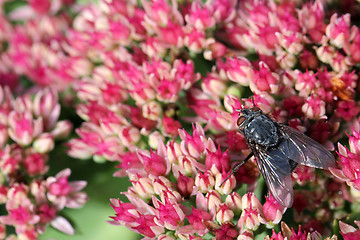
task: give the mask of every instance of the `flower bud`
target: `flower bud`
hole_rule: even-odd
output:
[[[233,210],[232,212],[226,204],[221,204],[218,209],[217,213],[216,214],[216,220],[220,223],[230,222],[233,219],[234,215]]]
[[[234,215],[240,215],[242,208],[242,199],[240,194],[236,192],[232,192],[231,194],[226,197],[225,202],[228,207],[236,214]]]
[[[223,172],[224,173],[219,173],[215,175],[215,189],[220,193],[226,195],[230,194],[236,186],[236,180],[234,175],[232,173],[229,179],[227,179],[224,183],[224,181],[228,176],[229,173]]]
[[[214,177],[211,173],[207,171],[208,172],[203,173],[199,172],[195,179],[195,184],[199,189],[202,193],[206,193],[210,190],[213,189],[215,182]]]
[[[159,103],[155,101],[151,101],[143,105],[142,110],[142,115],[146,118],[152,120],[158,120],[162,112],[162,109]]]
[[[54,147],[54,140],[52,135],[47,133],[43,133],[38,137],[36,139],[33,143],[33,148],[39,153],[47,153],[51,151]]]
[[[185,198],[191,197],[190,196],[193,190],[193,188],[195,184],[195,180],[192,178],[187,177],[180,173],[180,174],[177,180],[177,189],[180,194]]]
[[[205,197],[205,198],[207,202],[207,206],[209,210],[213,211],[222,203],[222,199],[220,194],[216,191],[208,191]]]
[[[51,132],[55,139],[60,139],[58,140],[65,139],[70,135],[70,134],[73,128],[73,126],[71,122],[66,120],[64,120],[56,122],[54,129]]]

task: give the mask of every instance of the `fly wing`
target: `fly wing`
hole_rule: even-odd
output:
[[[270,191],[273,196],[282,206],[286,207],[290,207],[293,202],[293,188],[291,176],[291,168],[287,157],[281,150],[277,149],[269,150],[266,151],[258,149],[255,145],[252,150],[257,160],[258,166],[267,185]]]
[[[283,133],[283,140],[280,146],[281,151],[293,161],[303,165],[324,169],[328,169],[330,167],[335,167],[335,159],[333,155],[323,146],[319,143],[297,130],[288,126],[280,125]]]

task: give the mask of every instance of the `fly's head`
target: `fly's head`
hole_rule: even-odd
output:
[[[239,112],[239,117],[237,121],[237,123],[240,132],[243,132],[245,126],[250,122],[256,117],[261,115],[262,113],[262,111],[257,107],[253,107],[251,108],[244,108],[240,110],[238,110]]]

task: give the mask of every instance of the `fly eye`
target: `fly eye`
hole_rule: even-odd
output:
[[[252,108],[253,112],[256,112],[260,110],[260,108],[258,107],[254,107]]]
[[[245,121],[246,117],[242,116],[240,116],[237,121],[237,125],[239,126]]]

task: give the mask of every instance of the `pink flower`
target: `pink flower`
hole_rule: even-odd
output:
[[[120,170],[115,173],[114,172],[114,176],[121,177],[126,176],[126,172],[125,171],[129,169],[140,169],[144,166],[143,165],[140,160],[138,154],[135,152],[129,152],[122,154],[120,157],[121,164],[115,167],[120,168]]]
[[[310,199],[304,194],[300,192],[294,194],[294,199],[293,208],[299,213],[303,212],[303,210],[307,208],[309,205]]]
[[[29,4],[36,12],[40,14],[44,14],[48,12],[50,8],[51,4],[52,3],[48,0],[29,0]]]
[[[294,170],[292,175],[295,180],[296,180],[298,184],[303,185],[304,185],[308,182],[314,182],[315,180],[315,169],[310,167],[305,167],[307,166],[300,165]]]
[[[166,26],[167,27],[159,27],[158,30],[158,34],[161,40],[160,41],[167,45],[169,45],[169,44],[177,47],[181,47],[183,44],[183,40],[185,36],[183,26],[176,23],[174,23],[170,21]]]
[[[198,53],[204,49],[206,45],[206,38],[205,33],[194,28],[188,28],[185,33],[184,44],[191,52]]]
[[[212,189],[215,185],[215,180],[213,174],[209,171],[207,171],[204,173],[199,172],[195,179],[195,185],[200,189],[198,190],[204,193],[205,193]]]
[[[0,70],[0,88],[7,86],[13,91],[16,89],[19,84],[19,78],[16,74],[11,72],[7,73],[8,72],[1,72]],[[0,20],[3,21],[3,19]],[[1,26],[0,28],[1,30]],[[1,71],[1,67],[0,69]]]
[[[49,193],[56,196],[65,196],[69,194],[72,189],[71,188],[68,184],[68,182],[67,178],[63,177],[59,178],[58,178],[56,182],[51,183],[49,186]]]
[[[234,1],[228,0],[216,0],[212,3],[213,11],[213,15],[217,22],[227,22],[232,20],[235,16],[235,11],[234,7],[236,3]]]
[[[205,30],[214,26],[215,24],[215,19],[210,10],[208,6],[200,6],[200,4],[196,2],[192,2],[190,10],[188,14],[188,15],[185,16],[185,19],[188,24],[192,25],[198,30]]]
[[[20,167],[20,163],[22,158],[21,154],[21,148],[17,145],[8,145],[2,150],[0,150],[0,162],[1,170],[2,170],[4,174],[8,175],[9,178],[8,181],[11,182],[14,180],[11,178],[15,177],[15,179],[17,178],[17,174],[15,174],[16,172]],[[13,181],[17,182],[17,180]]]
[[[309,95],[314,90],[318,83],[317,84],[316,74],[313,73],[315,72],[309,71],[308,70],[304,73],[299,72],[301,71],[295,71],[296,75],[297,73],[296,80],[295,89],[299,91],[300,93],[299,95],[303,97],[305,97]]]
[[[153,182],[150,178],[146,177],[143,177],[137,174],[129,174],[129,178],[131,183],[132,183],[133,187],[132,191],[134,191],[140,198],[145,199],[151,199],[152,195],[155,193],[154,188]]]
[[[271,112],[274,106],[275,102],[274,98],[268,93],[266,92],[261,92],[258,94],[254,94],[252,99],[250,100],[251,99],[244,100],[246,107],[252,107],[253,105],[257,106],[266,114]]]
[[[46,181],[46,185],[48,190],[47,198],[56,206],[57,209],[61,209],[65,207],[72,208],[78,208],[84,204],[87,200],[87,196],[84,192],[80,192],[86,185],[86,181],[77,181],[69,182],[68,179],[71,173],[70,169],[65,169],[60,172],[54,177],[48,177]]]
[[[320,42],[323,35],[324,35],[325,31],[326,25],[324,22],[324,14],[325,16],[323,4],[319,1],[314,1],[316,2],[304,4],[300,10],[299,11],[299,22],[302,27],[308,32],[311,38],[314,42]]]
[[[220,193],[215,190],[210,190],[209,192],[208,190],[205,196],[205,199],[207,210],[209,210],[212,215],[215,214],[216,209],[218,208],[221,203],[222,205],[222,199]]]
[[[351,65],[350,58],[346,56],[339,52],[335,52],[331,59],[330,59],[329,63],[331,67],[332,67],[334,71],[339,72],[345,71],[349,71],[349,66]]]
[[[199,209],[196,209],[192,207],[192,213],[189,215],[187,217],[190,223],[195,229],[200,230],[205,230],[206,228],[204,224],[205,221],[209,221],[213,218],[212,217],[209,213]]]
[[[360,230],[352,226],[341,221],[340,220],[339,224],[341,232],[342,237],[343,235],[344,240],[354,240],[359,239],[360,235]],[[354,221],[358,228],[360,228],[360,222],[358,221]]]
[[[222,80],[219,75],[218,75],[214,73],[208,73],[207,77],[205,77],[203,78],[202,87],[203,91],[214,96],[216,96],[221,97],[225,95],[225,92],[227,88],[225,81]]]
[[[242,199],[240,194],[236,192],[232,192],[226,197],[225,202],[228,207],[233,211],[235,215],[240,215],[242,208]]]
[[[314,70],[318,68],[319,64],[319,61],[315,54],[310,51],[306,50],[303,50],[300,55],[299,58],[299,62],[302,68],[303,69],[305,70],[310,69]]]
[[[347,182],[350,186],[356,189],[360,190],[360,182],[358,178],[358,177],[360,173],[358,170],[360,167],[360,156],[351,152],[345,147],[343,147],[339,142],[338,144],[339,152],[338,154],[340,158],[341,164],[342,169],[331,169],[331,172],[338,178],[342,180]]]
[[[166,228],[171,230],[175,230],[181,225],[183,220],[184,220],[185,216],[179,205],[174,203],[167,199],[165,199],[165,203],[161,203],[160,201],[156,199],[157,200],[153,200],[154,205],[158,212],[158,216],[157,217],[159,221],[160,224]],[[155,222],[157,222],[157,219],[155,219]]]
[[[304,105],[302,106],[302,110],[305,115],[310,119],[321,119],[326,118],[325,113],[325,102],[313,95],[312,95],[306,99]]]
[[[166,1],[162,0],[154,2],[151,3],[149,2],[144,2],[143,5],[146,15],[147,18],[151,18],[151,21],[153,21],[161,26],[166,26],[171,17],[175,10],[175,8],[170,6]]]
[[[188,198],[192,194],[194,186],[195,186],[195,180],[192,178],[187,177],[180,173],[180,175],[177,180],[177,190],[184,198]]]
[[[38,214],[40,218],[40,222],[44,224],[51,222],[56,216],[57,212],[57,210],[52,206],[48,204],[43,204],[38,207]]]
[[[9,188],[3,185],[0,185],[0,202],[1,204],[6,202],[7,198],[7,193],[9,189]]]
[[[29,176],[34,176],[40,174],[44,174],[48,171],[49,167],[45,165],[48,159],[47,156],[43,155],[39,153],[35,153],[26,156],[22,163],[27,172],[28,172]]]
[[[240,151],[248,148],[244,136],[237,131],[233,130],[234,131],[230,131],[226,132],[226,137],[225,144],[228,146],[230,150],[235,151]]]
[[[6,228],[4,224],[0,224],[0,238],[1,238],[5,239],[6,235]]]
[[[137,128],[130,126],[119,126],[119,132],[118,132],[120,140],[121,140],[121,144],[125,146],[130,150],[132,150],[136,147],[134,147],[136,144],[140,139],[141,135],[140,136],[140,132]]]
[[[54,138],[51,134],[47,133],[42,133],[44,134],[39,135],[33,143],[33,147],[38,153],[42,153],[42,154],[50,152],[52,150],[53,150],[55,144],[54,142]]]
[[[193,136],[190,136],[187,132],[183,130],[178,132],[183,142],[184,147],[186,146],[188,152],[190,156],[192,156],[195,158],[199,158],[205,151],[205,144],[206,140],[205,139],[205,135],[203,129],[199,126],[201,125],[196,124],[196,126],[193,125]]]
[[[304,232],[301,231],[301,227],[300,225],[298,230],[297,234],[293,228],[290,230],[292,230],[291,239],[306,239],[306,238],[308,234],[308,233],[304,231]]]
[[[136,219],[135,223],[139,226],[131,227],[139,233],[145,236],[150,238],[154,238],[156,235],[156,233],[154,233],[154,229],[153,227],[157,226],[157,225],[154,220],[155,220],[155,216],[151,215],[140,215],[140,217]]]
[[[137,219],[139,214],[136,210],[136,208],[133,204],[129,203],[124,203],[117,199],[111,199],[112,204],[111,205],[115,211],[116,212],[115,217],[111,217],[114,221],[119,222],[123,222],[128,223],[133,222]]]
[[[200,74],[195,72],[195,69],[194,62],[189,60],[184,63],[182,60],[175,60],[174,62],[172,72],[173,77],[175,81],[180,82],[184,89],[189,89],[194,83],[200,79]]]
[[[57,94],[54,90],[46,89],[38,92],[35,96],[33,103],[33,111],[36,117],[42,117],[44,125],[44,130],[48,130],[53,128],[55,124],[58,120],[60,113],[60,105],[58,102],[58,98]]]
[[[214,231],[217,233],[215,235],[216,239],[223,240],[237,239],[238,233],[236,229],[234,229],[234,225],[233,227],[230,223],[226,223],[222,225],[221,224],[221,228]]]
[[[281,232],[280,232],[276,234],[274,229],[273,228],[271,237],[267,236],[269,238],[264,238],[267,240],[282,240],[286,239],[282,236]]]
[[[352,134],[354,136],[350,136],[348,133],[347,135],[349,139],[349,141],[350,151],[355,154],[360,155],[360,132],[354,131],[353,129]]]
[[[290,32],[284,32],[283,34],[277,33],[279,34],[276,34],[277,39],[278,37],[279,43],[288,53],[293,54],[299,54],[303,49],[303,45],[302,41],[303,35],[298,32],[292,32],[288,31]]]
[[[33,140],[35,138],[43,131],[43,123],[42,118],[40,118],[34,119],[32,115],[29,111],[24,112],[20,112],[12,111],[9,115],[8,119],[10,128],[9,129],[9,136],[15,141],[19,144],[25,146],[30,144]]]
[[[360,60],[360,48],[359,50],[360,42],[360,35],[358,31],[355,36],[353,41],[351,42],[349,48],[347,49],[348,48],[343,49],[348,53],[346,54],[350,55],[351,59],[354,63],[358,63]]]
[[[156,125],[156,121],[145,118],[140,110],[132,106],[130,116],[132,122],[135,126],[140,128],[144,128],[148,130],[152,129]]]
[[[212,60],[217,59],[224,56],[227,52],[227,47],[223,44],[219,42],[214,41],[213,43],[209,43],[208,48],[208,50],[204,52],[204,58],[207,60]]]
[[[303,115],[302,108],[302,107],[304,103],[304,99],[301,97],[296,95],[292,95],[292,96],[285,98],[282,102],[282,106],[287,112],[289,117],[296,117],[301,116]]]
[[[286,209],[279,204],[270,193],[269,197],[265,197],[266,199],[266,201],[262,208],[262,213],[260,216],[260,220],[262,223],[265,219],[265,223],[267,223],[271,225],[276,224],[277,224],[281,221],[283,213],[284,213]]]
[[[252,82],[250,82],[250,88],[254,91],[252,92],[263,91],[267,91],[271,93],[276,93],[278,90],[278,80],[279,76],[275,73],[271,72],[269,68],[264,62],[260,62],[259,65],[259,71],[255,70],[253,75]]]
[[[230,158],[227,150],[223,154],[221,151],[220,146],[219,146],[216,152],[208,152],[205,161],[206,168],[210,170],[213,165],[217,168],[218,172],[224,172],[222,171],[228,172],[230,169]]]
[[[266,25],[262,27],[259,27],[259,39],[264,46],[270,49],[274,49],[277,44],[278,44],[278,41],[276,37],[276,33],[279,31],[278,27],[274,27],[267,25]]]
[[[319,120],[321,121],[318,121],[311,126],[309,130],[309,136],[320,143],[324,144],[329,144],[333,145],[329,140],[331,128],[330,123],[325,121]]]
[[[346,121],[350,121],[356,116],[357,116],[360,111],[360,108],[355,101],[351,100],[349,101],[339,101],[335,110],[335,114],[340,118],[344,119]]]
[[[224,70],[226,73],[229,79],[240,84],[244,86],[248,86],[253,75],[253,70],[249,61],[245,58],[238,57],[236,58],[227,58],[227,59],[226,63],[222,63],[221,61],[217,61],[217,64],[219,68]]]
[[[216,215],[216,219],[218,222],[223,224],[224,223],[229,222],[233,219],[234,215],[233,211],[225,204],[221,204],[218,209]]]
[[[165,175],[167,172],[167,160],[164,158],[165,154],[163,151],[164,149],[160,146],[157,151],[157,153],[154,153],[151,149],[150,151],[150,155],[148,156],[144,154],[140,153],[139,154],[139,158],[142,163],[143,163],[145,171],[147,171],[149,175],[150,174],[157,176]]]
[[[335,63],[334,60],[336,52],[335,48],[333,46],[329,45],[326,43],[325,43],[320,46],[321,47],[315,48],[317,56],[321,62],[325,63],[330,64],[330,62]],[[341,60],[339,55],[338,58],[340,60]]]
[[[73,126],[71,122],[67,120],[61,120],[63,121],[58,121],[55,125],[51,132],[50,132],[52,136],[56,139],[64,139],[69,136],[72,130],[73,130]]]
[[[32,218],[31,214],[27,208],[23,207],[19,206],[21,207],[19,207],[15,209],[10,209],[9,211],[10,215],[9,215],[11,219],[15,222],[16,226],[17,224],[22,225],[28,223]]]
[[[154,121],[158,119],[162,113],[162,109],[159,103],[155,101],[150,101],[142,106],[142,115],[146,118]],[[159,90],[160,94],[162,94],[162,92],[163,91]],[[170,93],[171,96],[173,96],[175,95]],[[169,82],[168,82],[169,84],[171,83]]]
[[[217,172],[215,176],[215,190],[219,191],[220,194],[227,195],[231,193],[234,189],[236,187],[237,183],[233,174],[225,181],[225,179],[232,173],[223,171],[221,174],[216,168],[214,164],[213,166],[212,168],[212,172]]]
[[[341,48],[346,47],[345,44],[348,44],[347,40],[349,39],[350,34],[349,30],[350,26],[350,14],[346,14],[342,16],[339,18],[337,18],[337,14],[334,14],[331,18],[329,24],[326,29],[326,34],[327,36],[336,47]]]
[[[237,224],[241,229],[247,229],[253,231],[255,231],[259,226],[260,224],[259,215],[260,217],[258,209],[254,208],[250,205],[250,206],[244,209]]]

